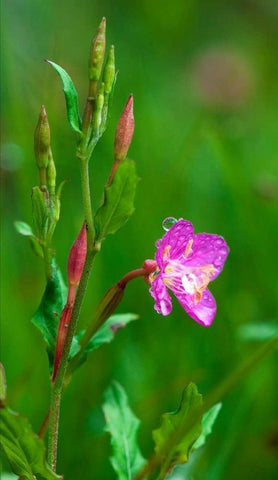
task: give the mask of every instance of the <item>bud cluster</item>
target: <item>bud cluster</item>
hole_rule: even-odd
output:
[[[38,121],[34,135],[34,150],[36,162],[39,172],[40,185],[33,187],[32,194],[33,217],[36,235],[41,245],[48,246],[50,242],[60,215],[60,199],[61,187],[56,194],[56,169],[52,153],[50,141],[50,128],[46,111],[44,105],[42,105]]]
[[[92,42],[89,60],[89,88],[87,101],[83,117],[82,128],[87,144],[95,145],[106,129],[109,103],[112,94],[116,76],[115,71],[114,45],[110,47],[107,56],[106,63],[105,61],[106,39],[106,20],[104,17],[99,26],[96,34]]]

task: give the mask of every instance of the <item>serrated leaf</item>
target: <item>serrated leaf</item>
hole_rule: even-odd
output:
[[[109,234],[113,234],[122,227],[134,211],[134,198],[138,179],[134,162],[125,159],[119,166],[116,171],[111,184],[104,189],[104,199],[103,203],[98,210],[95,217],[95,223],[97,234],[97,240],[100,241]]]
[[[198,393],[197,386],[191,382],[183,392],[181,403],[177,411],[163,414],[160,428],[153,431],[153,437],[155,444],[155,451],[161,458],[161,464],[163,465],[165,461],[167,462],[166,469],[168,473],[170,472],[175,465],[187,462],[194,443],[201,434],[202,430],[201,419],[196,423],[192,429],[188,432],[172,446],[166,450],[165,446],[167,442],[188,420],[192,412],[202,404],[202,396]]]
[[[73,130],[74,130],[80,134],[82,134],[81,127],[81,122],[79,112],[78,95],[72,80],[66,71],[62,67],[55,63],[49,60],[45,60],[52,65],[59,75],[62,82],[66,102],[67,110],[67,115],[69,123]]]
[[[13,472],[19,476],[23,476],[29,480],[36,480],[37,475],[41,475],[44,480],[56,480],[62,478],[54,473],[46,463],[45,456],[45,447],[43,442],[34,432],[31,426],[26,418],[18,414],[7,408],[2,408],[0,411],[1,426],[0,424],[0,439],[2,447],[7,457]]]
[[[31,227],[26,223],[22,221],[15,221],[14,224],[15,228],[17,231],[19,233],[24,236],[34,236],[34,234]]]
[[[195,442],[193,446],[193,450],[195,450],[199,448],[205,444],[207,436],[208,436],[212,433],[212,429],[219,412],[222,406],[222,404],[221,403],[217,403],[209,410],[203,415],[201,423],[202,423],[202,432],[198,439]]]
[[[55,351],[56,337],[57,330],[60,314],[66,302],[67,290],[60,271],[57,266],[55,260],[52,263],[52,275],[51,280],[47,283],[45,291],[38,309],[31,319],[32,323],[40,330],[46,343],[47,343],[50,366],[52,365]]]
[[[113,455],[110,459],[112,465],[117,475],[119,480],[132,480],[143,466],[145,461],[137,444],[137,432],[140,422],[133,413],[128,404],[128,399],[124,390],[119,383],[115,382],[106,390],[104,396],[105,401],[103,405],[103,409],[106,422],[106,426],[105,430],[111,434],[111,443],[113,450]]]

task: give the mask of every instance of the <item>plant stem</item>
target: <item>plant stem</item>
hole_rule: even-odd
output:
[[[86,259],[79,287],[78,288],[67,335],[56,378],[53,384],[50,408],[49,425],[49,442],[48,461],[54,472],[56,468],[57,450],[58,434],[59,414],[62,390],[63,390],[64,377],[66,372],[71,345],[75,331],[81,308],[83,299],[85,294],[94,257],[97,252],[96,250],[88,250]]]
[[[87,254],[79,286],[77,291],[67,335],[57,374],[52,386],[52,390],[49,417],[49,433],[48,456],[48,461],[52,469],[56,471],[59,418],[61,399],[66,371],[68,363],[68,359],[73,338],[80,313],[87,286],[94,258],[99,249],[94,246],[95,231],[93,221],[91,202],[89,175],[88,159],[85,155],[80,155],[81,184],[84,213],[88,228],[87,237]]]
[[[93,245],[95,236],[95,230],[93,220],[91,202],[90,184],[89,179],[89,162],[87,158],[80,157],[81,186],[82,190],[83,204],[85,219],[87,223],[88,227],[88,232],[87,236],[88,242],[88,249],[93,249]]]

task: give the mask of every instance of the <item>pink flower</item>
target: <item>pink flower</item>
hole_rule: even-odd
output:
[[[187,313],[195,320],[203,326],[210,326],[216,314],[216,303],[214,297],[207,288],[209,282],[215,279],[222,270],[229,251],[227,244],[223,238],[215,234],[200,233],[195,235],[193,226],[188,220],[180,219],[172,225],[163,237],[156,242],[157,250],[155,256],[157,268],[147,277],[151,286],[150,292],[155,301],[154,309],[165,316],[172,311],[172,303],[167,288],[171,290]],[[163,223],[171,221],[173,219],[166,219]]]

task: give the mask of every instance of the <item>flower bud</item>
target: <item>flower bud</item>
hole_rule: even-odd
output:
[[[47,204],[44,194],[47,192],[42,192],[40,188],[37,186],[32,188],[32,208],[33,218],[35,233],[38,238],[43,239],[45,235],[47,219],[48,219]]]
[[[102,83],[97,94],[95,102],[95,110],[93,116],[93,127],[97,134],[98,133],[102,118],[102,112],[104,101],[104,83]]]
[[[72,313],[72,307],[66,304],[61,314],[58,327],[56,345],[54,362],[52,378],[52,382],[54,382],[56,377],[60,362],[64,347],[66,339]]]
[[[51,149],[50,150],[49,161],[47,169],[47,184],[48,190],[50,195],[55,195],[56,181],[56,169],[52,154]]]
[[[35,130],[34,137],[34,149],[36,161],[38,168],[44,170],[44,174],[41,178],[41,184],[45,184],[45,169],[47,168],[49,160],[50,136],[50,129],[46,112],[44,106],[42,105],[38,122]]]
[[[67,269],[69,286],[78,286],[80,281],[85,261],[87,252],[87,237],[86,222],[84,222],[80,232],[76,240],[72,246],[69,255]]]
[[[127,102],[123,112],[118,122],[115,138],[114,145],[114,160],[117,162],[124,160],[127,154],[133,136],[134,130],[133,102],[133,95],[130,95]]]
[[[105,65],[103,77],[104,85],[104,92],[107,96],[111,93],[115,79],[115,63],[114,46],[112,45],[109,50],[108,55],[108,57]]]
[[[106,20],[104,16],[98,28],[96,35],[93,40],[91,48],[89,63],[89,80],[94,82],[98,82],[101,76],[102,67],[104,58],[105,50],[105,44],[106,40],[105,36],[106,30]]]

